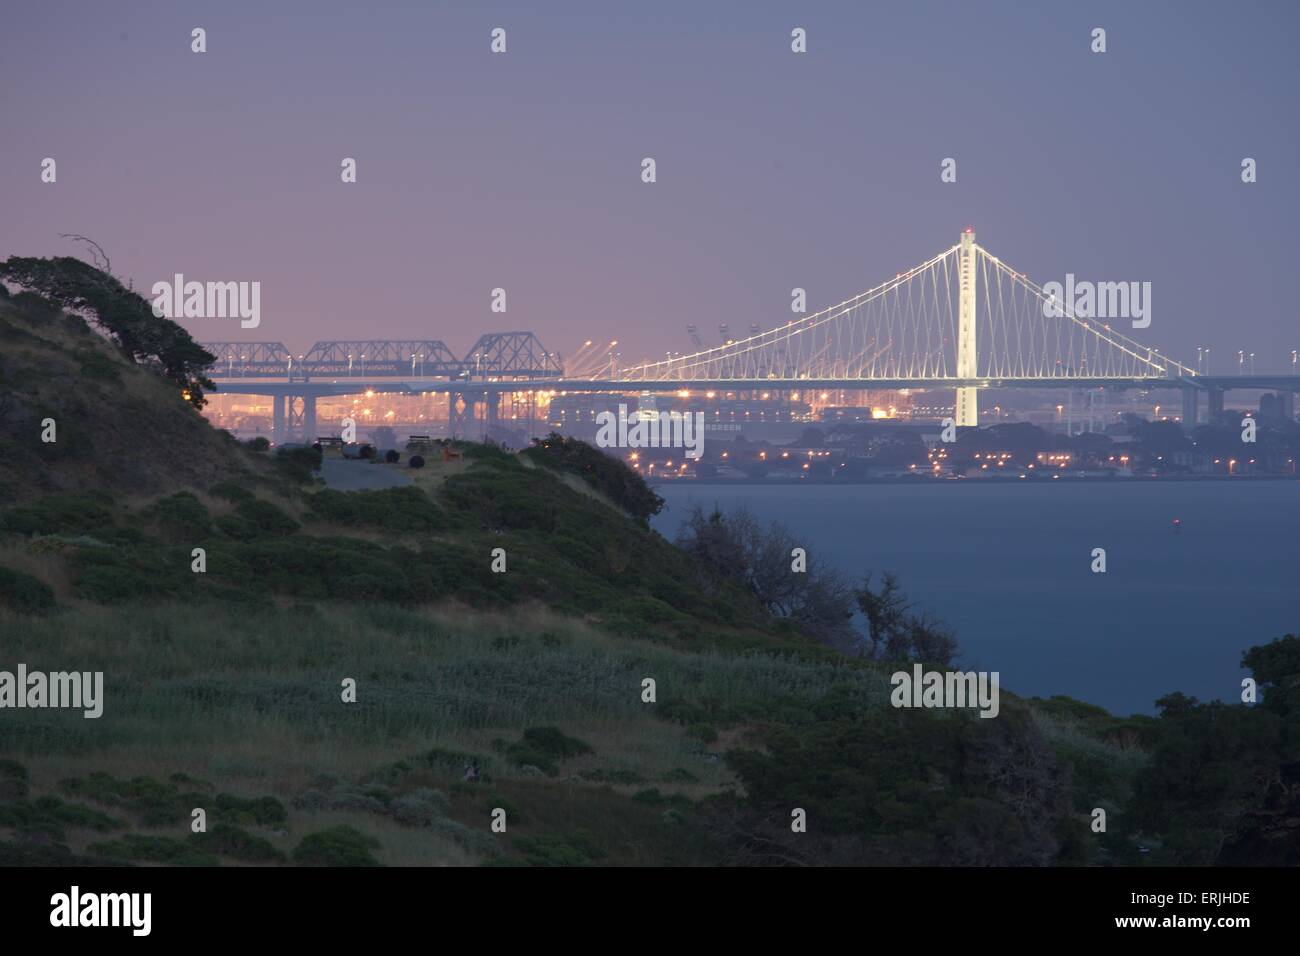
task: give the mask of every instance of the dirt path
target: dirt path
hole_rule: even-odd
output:
[[[321,474],[328,487],[342,491],[368,490],[405,486],[411,484],[411,476],[401,470],[381,465],[372,465],[369,461],[334,459],[327,458],[321,462]]]

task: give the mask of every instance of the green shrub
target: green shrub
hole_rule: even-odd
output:
[[[285,862],[287,856],[266,839],[255,836],[240,828],[226,823],[217,823],[210,831],[191,835],[190,843],[203,852],[251,863],[268,862]]]
[[[40,319],[52,319],[61,312],[61,306],[53,300],[33,291],[25,291],[15,294],[11,300],[20,307],[29,316]]]
[[[299,865],[308,866],[380,866],[370,850],[379,846],[379,841],[358,831],[351,826],[341,825],[307,835],[293,852],[293,861]]]
[[[640,473],[629,467],[625,463],[582,441],[553,432],[543,439],[535,439],[532,447],[524,453],[541,465],[577,475],[643,524],[662,510],[665,501],[651,490]]]
[[[0,759],[0,804],[26,797],[29,786],[29,772],[25,766],[11,759]]]
[[[210,487],[209,491],[211,495],[237,504],[251,500],[255,497],[252,492],[231,481],[224,481]]]
[[[203,805],[208,797],[193,790],[183,791],[173,782],[159,782],[147,777],[136,777],[129,780],[121,780],[103,772],[95,772],[86,777],[66,779],[60,785],[64,792],[111,807],[120,808],[131,815],[142,825],[152,827],[172,825],[188,820],[193,807]]]
[[[278,537],[292,534],[300,528],[299,524],[279,507],[268,501],[254,499],[241,502],[236,509],[237,514],[261,530],[262,535]]]
[[[520,837],[513,841],[514,847],[524,854],[528,864],[534,866],[586,866],[591,864],[591,859],[583,852],[561,838],[551,836]]]
[[[98,811],[80,804],[69,804],[56,797],[44,796],[33,801],[17,800],[0,804],[0,828],[10,828],[25,836],[43,836],[58,840],[65,839],[65,828],[88,829],[105,831],[121,827],[120,822]]]
[[[491,464],[498,467],[519,468],[519,464],[514,455],[506,451],[496,444],[459,441],[444,441],[437,443],[445,447],[449,446],[460,451],[467,460],[473,460]]]
[[[75,354],[81,363],[80,370],[82,377],[89,379],[94,379],[116,384],[121,384],[121,366],[94,348],[84,347],[77,350]]]
[[[409,825],[420,826],[429,826],[436,820],[446,815],[450,809],[450,803],[444,794],[428,788],[420,788],[392,800],[389,810],[394,819]]]
[[[9,510],[0,517],[0,528],[11,532],[30,535],[41,534],[91,534],[114,523],[109,507],[112,501],[104,496],[70,494],[48,496],[29,505]]]
[[[105,564],[85,567],[76,578],[74,585],[77,595],[99,603],[117,604],[156,594],[158,584],[148,573],[131,567]]]
[[[91,852],[100,854],[111,859],[135,862],[146,862],[180,866],[217,866],[219,862],[216,856],[188,843],[166,837],[129,834],[117,840],[92,844],[88,848]]]
[[[916,865],[1006,866],[1047,865],[1054,861],[1060,845],[1054,835],[1070,811],[1065,776],[1026,712],[1005,700],[998,720],[982,720],[969,713],[945,714],[923,711],[895,711],[888,715],[818,722],[796,728],[771,724],[758,731],[761,750],[729,750],[727,764],[737,774],[746,794],[740,828],[769,840],[787,839],[790,806],[802,806],[818,824],[817,840],[838,841],[845,864],[886,865],[903,852]]]
[[[509,470],[483,469],[452,475],[442,486],[441,493],[447,504],[478,526],[504,530],[531,530],[553,533],[559,529],[560,513],[556,499],[566,495],[576,497],[576,492],[557,485],[546,473],[526,472],[511,458],[514,468]]]
[[[504,747],[506,757],[515,767],[534,766],[551,776],[558,774],[557,762],[567,758],[593,752],[591,747],[583,741],[565,735],[557,727],[532,727],[525,730],[521,740]]]
[[[19,613],[28,614],[42,613],[51,610],[55,605],[54,594],[50,587],[34,576],[2,566],[0,566],[0,606]]]
[[[273,592],[303,597],[368,602],[410,603],[432,599],[451,590],[430,573],[422,557],[406,549],[389,549],[364,541],[297,536],[245,542],[234,551],[248,575]]]
[[[426,532],[444,529],[449,524],[446,515],[424,491],[414,487],[402,487],[373,491],[342,492],[330,489],[321,490],[310,497],[312,516],[318,520],[351,527],[361,527],[399,532]]]
[[[526,728],[524,732],[522,742],[531,748],[542,751],[555,758],[561,759],[593,752],[592,748],[586,742],[566,735],[556,726]]]
[[[83,804],[67,803],[56,797],[47,795],[37,799],[34,804],[38,811],[48,814],[68,827],[101,831],[121,828],[123,823],[101,812]]]
[[[499,857],[502,853],[502,848],[494,836],[485,830],[468,827],[449,818],[442,817],[433,821],[430,828],[437,834],[452,841],[467,852],[476,856],[494,858]]]
[[[156,522],[168,539],[189,542],[201,541],[211,533],[211,518],[207,509],[197,497],[189,492],[180,492],[159,500],[144,511],[145,516]]]
[[[233,539],[246,542],[269,538],[287,537],[299,529],[299,524],[280,508],[271,502],[249,497],[241,501],[233,514],[224,515],[216,519],[217,528]]]
[[[249,541],[256,540],[260,535],[260,530],[251,522],[235,514],[228,514],[217,517],[214,523],[218,530],[236,541]]]
[[[120,860],[94,856],[74,855],[66,845],[50,843],[31,843],[12,841],[0,841],[0,867],[117,867],[131,865]]]
[[[279,471],[291,480],[300,483],[312,482],[314,472],[320,470],[323,454],[318,445],[313,447],[277,448],[274,463]]]
[[[220,820],[243,825],[267,825],[283,823],[287,818],[286,810],[280,801],[270,796],[251,799],[246,799],[223,793],[215,798],[215,816]]]

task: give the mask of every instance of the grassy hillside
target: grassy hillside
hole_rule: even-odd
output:
[[[101,489],[117,495],[151,495],[187,487],[205,487],[222,478],[250,480],[265,470],[244,454],[232,438],[209,427],[200,414],[178,399],[174,385],[132,362],[80,318],[43,307],[38,301],[0,297],[0,499],[24,499],[61,490]],[[54,419],[56,442],[41,442],[43,420]]]
[[[0,710],[0,863],[122,862],[190,865],[716,863],[1044,864],[1210,862],[1220,846],[1241,846],[1239,794],[1204,795],[1204,809],[1160,803],[1168,779],[1234,779],[1221,751],[1186,746],[1212,706],[1179,701],[1168,718],[1121,720],[1074,700],[1024,701],[1004,692],[999,718],[985,721],[968,712],[899,710],[888,705],[888,665],[840,656],[764,610],[740,582],[712,574],[634,517],[648,502],[633,476],[575,446],[516,454],[465,444],[465,462],[414,487],[344,494],[317,486],[222,437],[155,380],[55,315],[41,321],[0,310],[0,407],[8,408],[0,537],[0,669],[103,671],[104,715],[92,721],[67,710]],[[139,403],[87,452],[49,459],[27,423],[53,406],[69,431],[108,429],[117,394]],[[1262,715],[1274,734],[1261,746],[1250,715],[1230,708],[1232,750],[1264,768],[1294,717]],[[1262,842],[1286,856],[1290,811],[1284,800]],[[82,387],[80,368],[98,362],[118,378]],[[1112,815],[1107,834],[1088,830],[1095,807]],[[131,466],[110,462],[112,448],[137,450]],[[807,811],[808,832],[791,832],[793,810]],[[206,811],[206,833],[191,832],[193,809]],[[505,810],[506,832],[490,829],[496,809]],[[491,570],[497,548],[505,552],[506,571]]]

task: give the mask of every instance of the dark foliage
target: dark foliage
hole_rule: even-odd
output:
[[[1252,649],[1244,655],[1242,665],[1251,668],[1265,695],[1259,704],[1203,703],[1177,692],[1157,701],[1160,712],[1150,759],[1135,781],[1136,820],[1145,832],[1161,834],[1159,862],[1184,865],[1300,865],[1300,708],[1296,690],[1300,685],[1300,637],[1291,635]]]
[[[371,851],[380,845],[378,841],[345,824],[305,836],[293,853],[293,861],[299,865],[310,866],[379,866]]]
[[[763,751],[729,751],[728,760],[745,786],[746,800],[719,814],[714,827],[736,863],[836,863],[846,865],[1040,865],[1064,861],[1061,854],[1075,844],[1062,836],[1084,828],[1082,821],[1069,818],[1068,771],[1056,761],[1026,713],[1004,710],[997,721],[916,711],[892,711],[863,718],[840,718],[797,728],[771,726],[762,736]],[[791,833],[792,807],[805,809],[809,823],[806,834]]]
[[[552,432],[546,438],[534,440],[533,447],[524,452],[533,460],[547,467],[576,474],[643,524],[663,509],[664,501],[650,489],[641,475],[619,460],[608,455],[584,442]]]
[[[310,501],[312,517],[318,520],[349,527],[380,529],[393,532],[425,532],[443,529],[448,525],[447,516],[424,491],[414,487],[397,488],[369,491],[347,492],[325,489],[311,496]]]
[[[692,508],[677,537],[676,546],[694,558],[705,575],[700,583],[707,586],[711,580],[732,580],[746,587],[769,613],[792,623],[797,629],[823,643],[847,651],[857,650],[861,637],[853,626],[853,594],[836,573],[804,553],[805,570],[794,570],[796,542],[792,534],[778,523],[763,526],[744,508],[725,514],[716,509],[707,513],[697,505]]]
[[[150,302],[106,273],[74,257],[30,258],[14,256],[0,263],[0,278],[37,293],[61,308],[84,316],[112,339],[137,362],[158,365],[164,375],[182,389],[191,405],[200,410],[206,403],[203,390],[216,387],[205,373],[216,357],[200,347],[180,325],[170,319],[154,315]]]
[[[22,614],[37,614],[52,610],[56,604],[52,589],[38,578],[0,565],[0,606]]]

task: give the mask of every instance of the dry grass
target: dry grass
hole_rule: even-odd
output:
[[[66,711],[25,711],[0,722],[0,753],[29,767],[34,794],[57,793],[59,781],[103,771],[119,778],[165,780],[177,772],[212,783],[215,792],[275,797],[288,807],[323,776],[355,783],[402,760],[414,767],[402,784],[445,790],[459,780],[459,767],[430,770],[415,759],[434,748],[481,755],[497,786],[528,799],[542,787],[559,819],[565,800],[586,808],[649,788],[697,799],[738,786],[719,754],[743,740],[744,725],[719,726],[719,738],[705,745],[682,724],[660,718],[658,708],[671,699],[760,700],[788,695],[813,701],[836,679],[826,664],[758,654],[693,653],[659,644],[625,640],[536,605],[483,613],[452,605],[417,610],[339,605],[313,611],[212,607],[196,615],[190,607],[167,605],[157,607],[74,607],[41,619],[0,618],[0,642],[8,665],[20,661],[37,670],[97,670],[105,672],[104,716],[94,721]],[[461,863],[474,854],[443,833],[416,831],[366,810],[307,818],[291,809],[290,829],[295,836],[338,819],[381,838],[385,863]],[[560,762],[558,778],[541,777],[505,759],[498,746],[518,742],[526,727],[551,725],[589,744],[595,752]],[[883,679],[865,671],[856,676],[864,696],[885,698]],[[641,702],[641,679],[657,679],[659,704]],[[358,681],[358,703],[340,701],[340,678]],[[640,803],[628,827],[650,812]],[[39,570],[39,558],[28,556],[26,566]]]
[[[469,468],[471,463],[463,457],[444,461],[436,450],[423,455],[426,463],[422,469],[410,469],[405,460],[397,465],[384,465],[380,467],[403,469],[412,476],[414,485],[432,495],[436,495],[448,478],[462,473]]]

